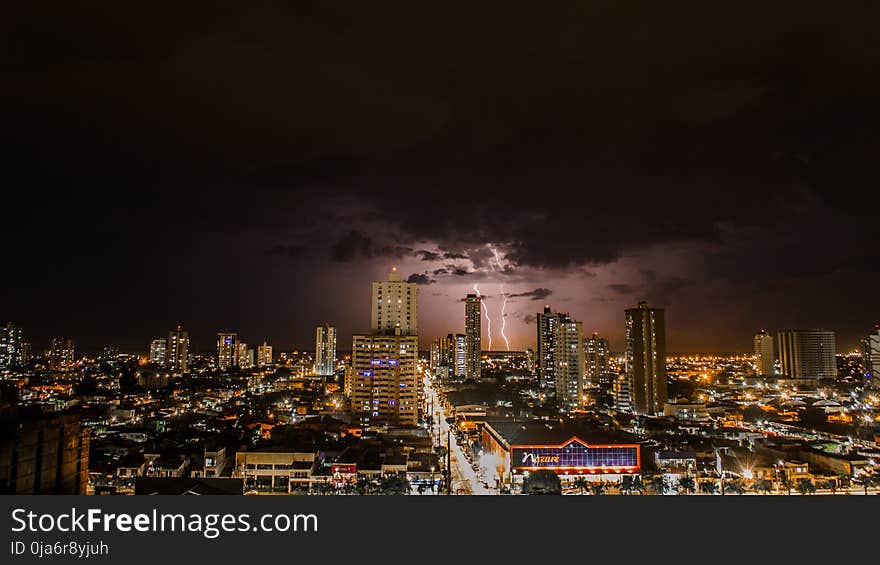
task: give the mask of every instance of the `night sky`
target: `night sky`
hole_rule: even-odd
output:
[[[0,319],[21,325],[38,350],[53,335],[71,336],[84,351],[111,344],[135,352],[179,322],[189,329],[197,351],[211,352],[217,330],[232,328],[251,344],[267,339],[279,348],[312,345],[315,325],[326,322],[339,326],[341,350],[350,348],[349,335],[369,327],[369,282],[394,267],[421,284],[419,316],[423,347],[440,333],[463,330],[463,296],[477,284],[492,315],[494,349],[505,347],[500,331],[503,294],[508,294],[506,323],[511,349],[534,345],[534,314],[546,304],[584,321],[585,332],[600,331],[622,347],[623,310],[643,299],[667,309],[669,351],[748,351],[759,328],[822,327],[838,331],[839,349],[849,349],[880,317],[878,270],[880,71],[877,3],[746,2],[737,4],[581,1],[562,4],[473,2],[456,9],[445,3],[306,2],[108,3],[61,3],[53,9],[22,1],[7,8],[1,21],[3,181]]]

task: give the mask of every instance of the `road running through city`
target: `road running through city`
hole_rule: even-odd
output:
[[[495,490],[485,487],[482,480],[474,470],[457,441],[454,431],[449,435],[450,441],[452,484],[453,492],[466,494],[483,495],[497,494]],[[447,416],[440,398],[429,378],[425,377],[424,382],[425,398],[428,404],[433,403],[435,413],[440,415],[440,445],[446,445],[447,432],[450,428],[446,420]],[[436,426],[431,426],[431,433],[436,432]]]

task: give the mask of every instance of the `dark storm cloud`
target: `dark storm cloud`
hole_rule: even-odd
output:
[[[413,273],[407,278],[407,282],[411,283],[415,283],[418,285],[426,285],[431,284],[437,282],[425,275],[426,274]]]
[[[421,260],[426,261],[435,261],[441,258],[443,256],[439,253],[433,252],[426,250],[418,250],[415,255],[419,256]]]
[[[625,295],[629,295],[633,294],[634,290],[632,286],[628,284],[620,283],[616,283],[614,284],[609,284],[608,288],[619,294]]]
[[[409,258],[467,263],[431,265],[459,277],[491,271],[493,256],[484,244],[495,243],[510,262],[504,273],[587,266],[593,271],[647,247],[675,246],[704,269],[678,281],[649,270],[622,282],[656,301],[684,300],[691,289],[736,280],[744,313],[762,313],[761,288],[795,286],[803,295],[826,296],[833,280],[835,305],[811,304],[826,312],[880,309],[877,294],[863,288],[878,272],[871,250],[880,198],[875,188],[880,121],[877,22],[880,6],[868,3],[851,10],[786,0],[742,5],[719,16],[717,6],[595,2],[521,8],[506,2],[434,9],[408,3],[384,12],[362,3],[214,2],[134,11],[133,7],[61,4],[48,15],[32,3],[17,3],[4,13],[0,117],[6,136],[4,176],[15,190],[5,198],[4,239],[23,242],[7,250],[6,265],[15,265],[15,276],[1,277],[10,317],[39,317],[51,328],[57,304],[67,304],[72,325],[84,322],[88,309],[123,287],[133,302],[183,278],[190,298],[177,305],[145,304],[150,328],[191,309],[195,319],[212,313],[199,293],[222,275],[237,296],[258,295],[267,278],[212,271],[228,264],[253,268],[253,250],[269,249],[316,273],[366,259]],[[70,282],[64,290],[46,281],[86,281],[98,263],[105,277],[94,284]],[[840,318],[848,328],[866,322]]]
[[[536,301],[545,299],[552,294],[552,290],[545,288],[541,287],[530,291],[519,293],[512,293],[507,296],[511,298],[520,297],[527,297],[531,299]]]
[[[445,268],[440,268],[432,271],[433,276],[434,275],[442,275],[449,274],[449,270]]]

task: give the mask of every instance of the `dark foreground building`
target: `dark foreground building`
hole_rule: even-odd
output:
[[[88,479],[89,429],[81,426],[79,417],[74,415],[45,415],[38,413],[23,413],[14,410],[0,417],[0,494],[85,494]]]

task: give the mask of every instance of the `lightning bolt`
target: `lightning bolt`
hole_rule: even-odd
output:
[[[476,282],[473,287],[477,295],[480,299],[483,314],[486,318],[487,322],[488,350],[491,351],[492,349],[491,320],[489,312],[484,300],[482,299],[482,295],[478,288]]]
[[[510,351],[510,346],[508,338],[505,334],[506,322],[506,307],[508,300],[508,295],[504,291],[504,286],[502,283],[500,286],[500,291],[503,297],[503,300],[501,310],[501,314],[502,320],[500,333],[505,342],[507,351]]]

